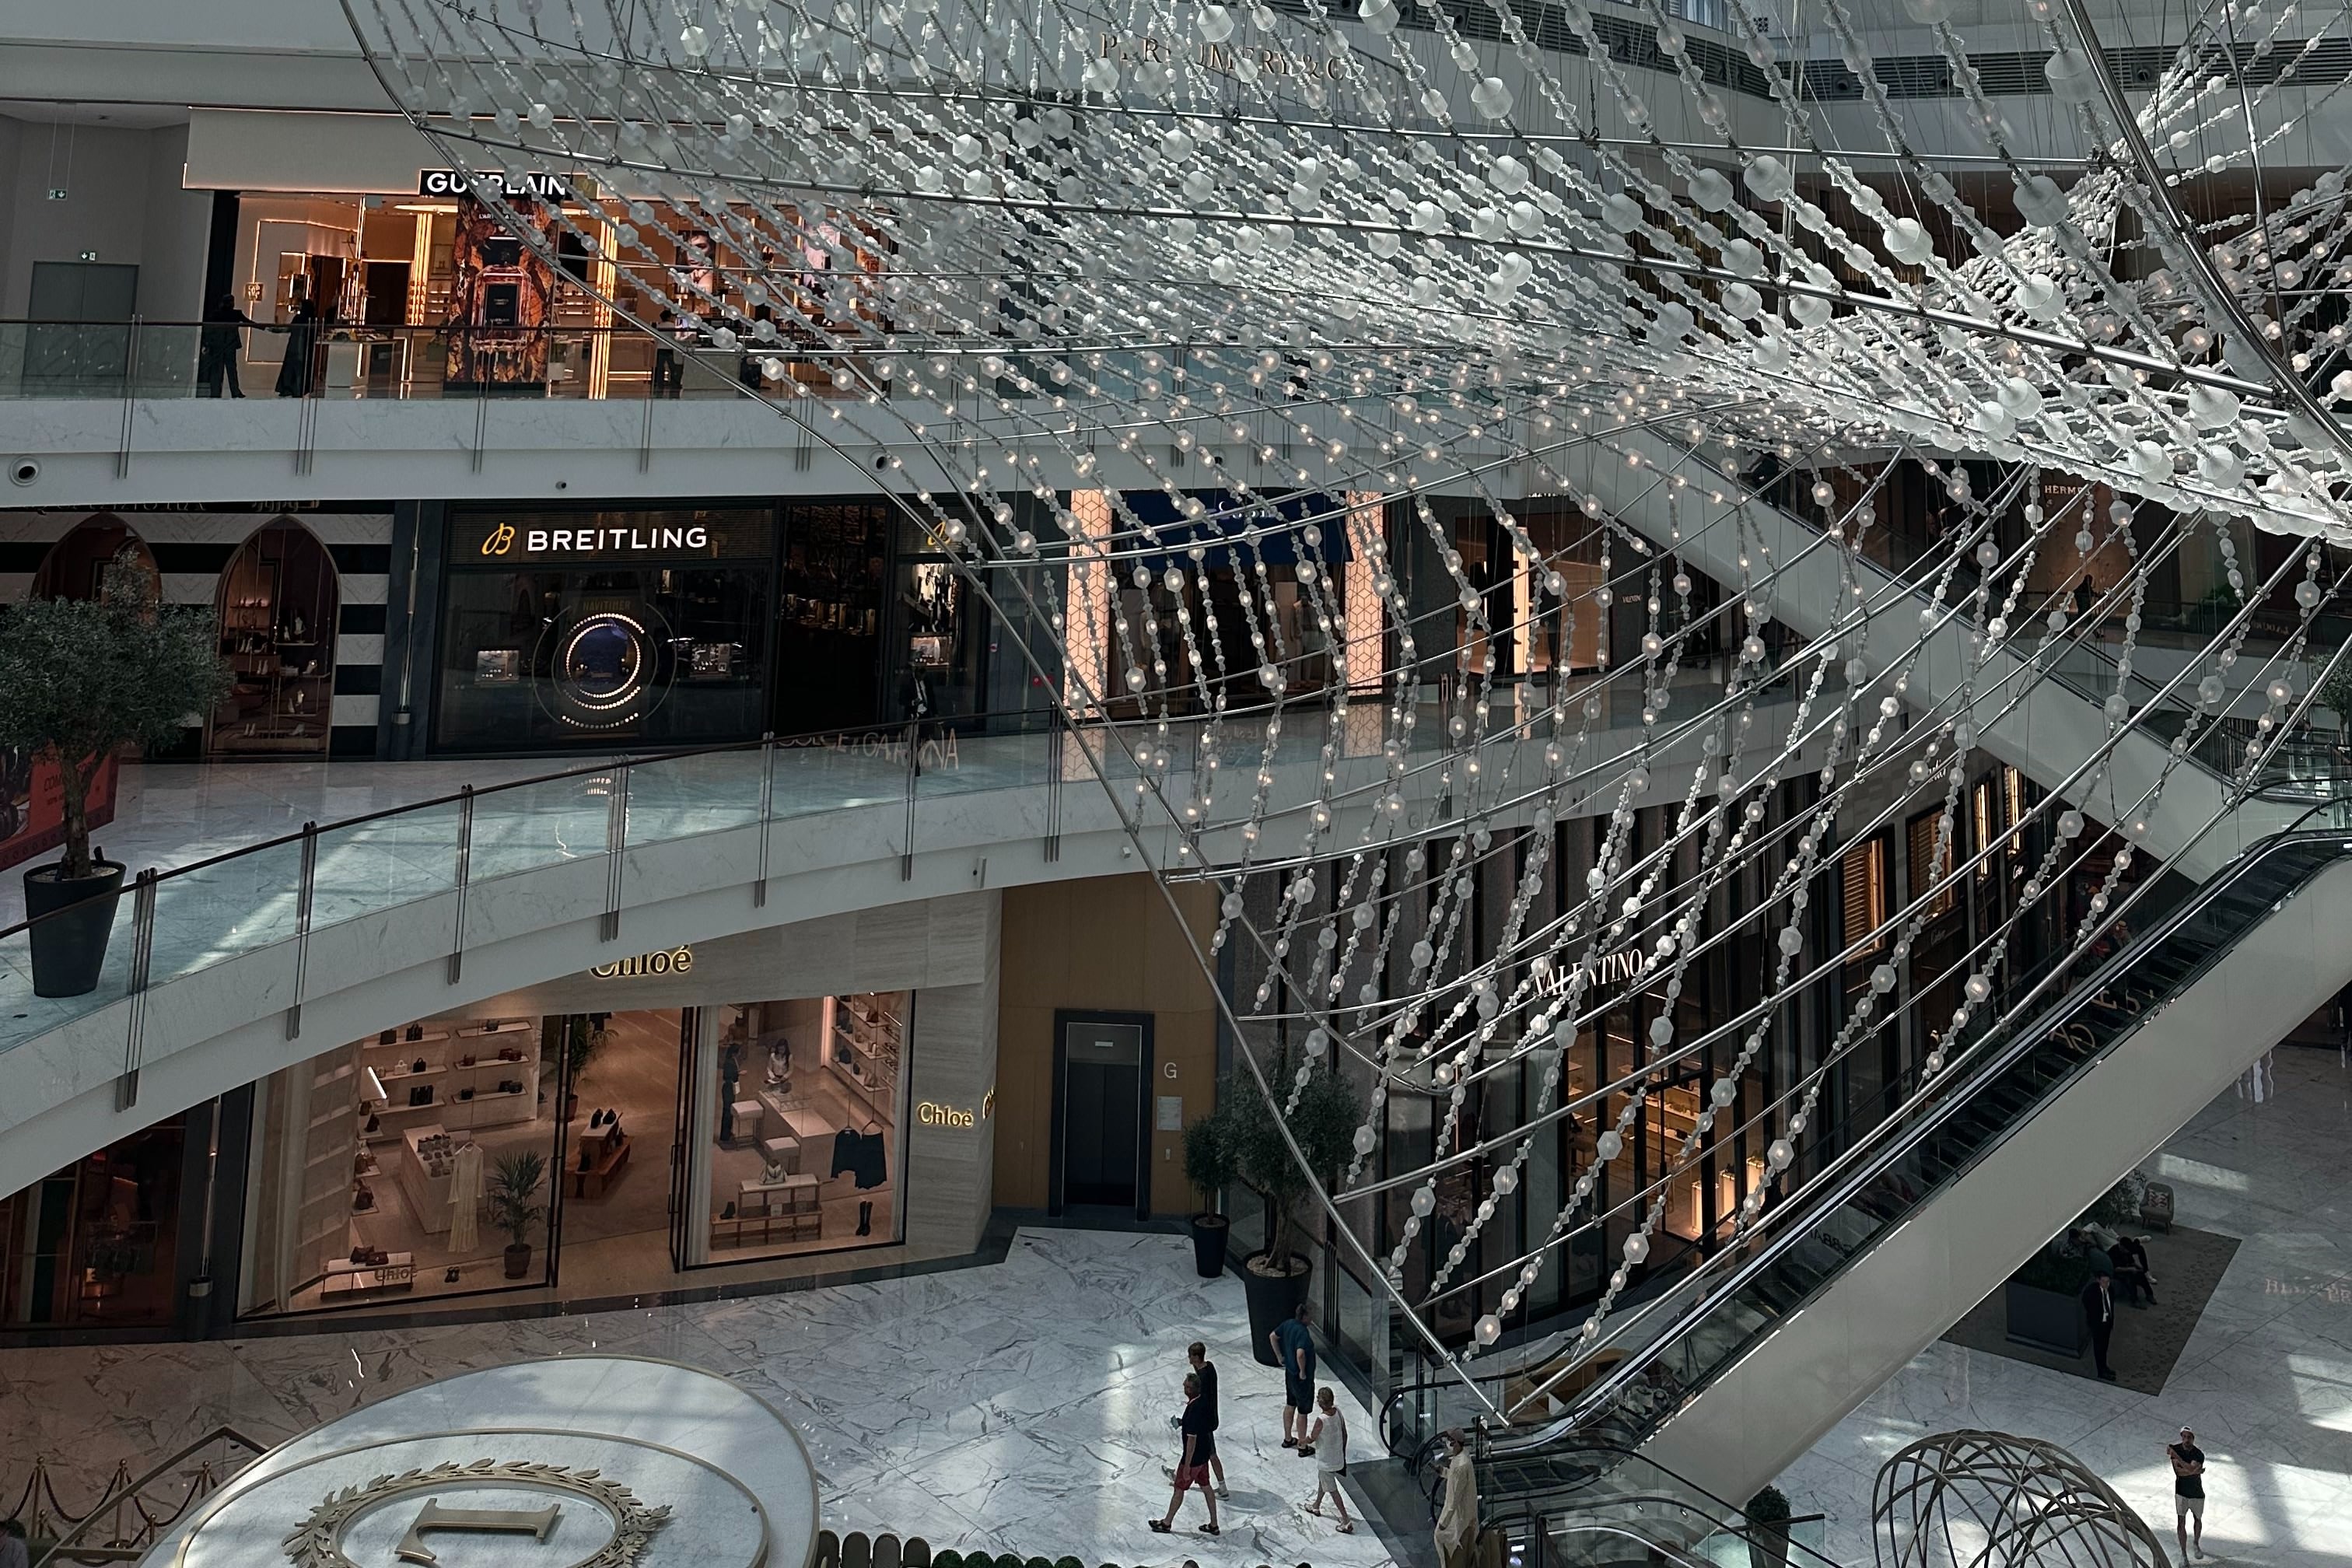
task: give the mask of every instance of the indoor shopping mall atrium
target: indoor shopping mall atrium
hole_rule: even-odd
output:
[[[0,1568],[2352,1568],[2352,0],[0,0]]]

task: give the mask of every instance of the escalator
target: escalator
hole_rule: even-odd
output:
[[[1522,1407],[1511,1425],[1491,1424],[1480,1439],[1482,1496],[1508,1502],[1588,1487],[1630,1449],[1720,1496],[1747,1497],[1805,1450],[2352,977],[2352,944],[2333,936],[2352,922],[2352,834],[2340,826],[2273,836],[2241,855],[2070,989],[2051,974],[2041,1005],[1979,1060],[1925,1087],[1783,1202],[1763,1229],[1717,1255],[1654,1299],[1618,1317],[1591,1356],[1571,1359],[1540,1343],[1481,1375],[1489,1400]],[[1410,1465],[1440,1426],[1461,1425],[1478,1401],[1435,1377],[1400,1388],[1382,1413],[1385,1436]],[[1539,1405],[1529,1395],[1555,1366],[1579,1370]]]
[[[1755,1563],[1780,1563],[1788,1568],[1838,1568],[1825,1552],[1823,1515],[1804,1515],[1767,1526],[1752,1521],[1738,1508],[1636,1453],[1594,1449],[1585,1476],[1573,1483],[1481,1507],[1481,1529],[1502,1536],[1504,1559],[1517,1568],[1745,1568]]]
[[[1854,603],[1842,572],[1850,570],[1882,621],[1898,601],[1927,609],[1931,602],[1909,575],[1828,543],[1815,524],[1752,495],[1744,487],[1654,431],[1630,426],[1610,439],[1639,463],[1595,463],[1581,479],[1616,519],[1724,584],[1738,584],[1758,554],[1775,564],[1769,586],[1772,618],[1809,639],[1828,636]],[[2011,650],[2031,641],[1996,647],[1974,668],[1969,650],[1974,624],[1955,613],[1927,634],[1903,700],[1915,710],[1947,703],[1969,678],[1980,715],[1978,743],[2045,788],[2056,788],[2108,740],[2102,690],[2069,668],[2046,668]],[[2194,879],[2209,879],[2237,850],[2293,823],[2300,807],[2279,800],[2229,805],[2227,780],[2200,746],[2186,766],[2172,766],[2169,731],[2158,713],[2189,706],[2179,692],[2165,696],[2138,678],[2129,692],[2137,722],[2115,742],[2100,802],[2090,801],[2084,783],[2073,783],[2063,793],[2096,816],[2142,800],[2161,778],[2162,789],[2147,810],[2146,849]],[[1693,488],[1678,490],[1658,482],[1660,474],[1687,478]],[[1975,567],[1962,563],[1957,577],[1972,583]],[[2207,825],[2227,815],[2225,829],[2209,833]]]

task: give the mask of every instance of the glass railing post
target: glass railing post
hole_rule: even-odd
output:
[[[906,729],[907,765],[905,778],[905,811],[900,872],[901,882],[911,881],[913,871],[917,784],[919,758],[919,718],[909,718]]]
[[[135,315],[131,319],[122,368],[121,423],[114,476],[119,479],[127,478],[129,473],[135,405],[138,393],[137,379],[142,319]]]
[[[137,1102],[140,1072],[143,1058],[143,1030],[155,925],[157,872],[152,867],[138,873],[133,894],[133,947],[128,984],[129,1001],[124,1068],[117,1084],[116,1107],[117,1112],[131,1109]]]
[[[454,986],[461,980],[465,945],[467,908],[470,881],[470,855],[476,801],[474,785],[461,785],[455,881],[456,901],[452,948],[448,958],[447,983]]]
[[[1048,864],[1058,863],[1061,851],[1062,783],[1066,763],[1065,719],[1061,706],[1057,704],[1049,710],[1047,766],[1045,772],[1046,819],[1042,858]]]
[[[290,1005],[287,1011],[285,1028],[287,1040],[299,1039],[307,977],[308,949],[312,921],[317,867],[318,823],[310,819],[303,824],[297,911],[295,978]]]
[[[628,798],[632,763],[624,758],[612,772],[613,784],[609,797],[606,902],[601,923],[601,941],[616,941],[620,932]]]
[[[776,753],[776,737],[772,730],[762,735],[762,770],[760,809],[758,866],[753,894],[754,909],[764,909],[767,900]]]

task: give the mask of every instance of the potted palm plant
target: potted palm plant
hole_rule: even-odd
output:
[[[100,976],[126,868],[92,851],[89,795],[105,760],[128,744],[159,748],[177,741],[193,716],[209,711],[232,686],[207,611],[159,607],[156,578],[133,549],[126,549],[105,567],[97,600],[36,599],[10,607],[0,618],[0,746],[55,763],[61,783],[65,852],[58,861],[24,873],[35,992],[40,996],[79,996],[95,989]]]
[[[530,1267],[533,1231],[546,1211],[538,1200],[539,1191],[547,1171],[546,1156],[531,1149],[511,1152],[499,1160],[486,1194],[492,1224],[506,1234],[509,1242],[504,1252],[504,1275],[509,1279],[525,1279]]]
[[[1319,1184],[1328,1186],[1352,1151],[1354,1133],[1363,1113],[1356,1089],[1328,1067],[1310,1073],[1286,1114],[1278,1112],[1253,1078],[1236,1073],[1220,1084],[1219,1105],[1235,1176],[1258,1193],[1265,1205],[1266,1247],[1245,1260],[1242,1270],[1251,1324],[1254,1352],[1263,1364],[1276,1365],[1266,1335],[1293,1316],[1307,1289],[1312,1265],[1292,1244],[1297,1228],[1297,1212]],[[1296,1068],[1286,1055],[1267,1068],[1267,1079],[1286,1100]],[[1294,1141],[1306,1164],[1290,1152]]]
[[[1199,1278],[1215,1279],[1223,1273],[1230,1230],[1229,1220],[1215,1209],[1220,1196],[1234,1178],[1234,1167],[1222,1111],[1213,1111],[1194,1121],[1184,1130],[1183,1152],[1186,1177],[1201,1197],[1202,1206],[1189,1221]]]

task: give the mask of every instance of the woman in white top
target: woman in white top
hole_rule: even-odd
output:
[[[1478,1502],[1475,1465],[1468,1449],[1465,1436],[1459,1428],[1444,1432],[1445,1458],[1444,1503],[1435,1529],[1435,1543],[1444,1568],[1470,1568],[1477,1532]]]
[[[1347,1471],[1348,1435],[1345,1416],[1337,1409],[1333,1391],[1328,1384],[1318,1389],[1317,1417],[1305,1443],[1298,1450],[1301,1455],[1315,1457],[1318,1468],[1318,1485],[1314,1495],[1306,1506],[1307,1512],[1321,1517],[1321,1503],[1328,1495],[1338,1511],[1337,1532],[1352,1534],[1354,1527],[1347,1510],[1345,1494],[1339,1483]]]

